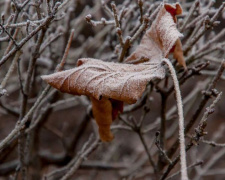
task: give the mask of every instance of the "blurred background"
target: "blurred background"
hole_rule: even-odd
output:
[[[150,28],[156,16],[162,1],[140,0],[116,0],[112,6],[112,1],[102,0],[67,0],[63,1],[51,0],[0,0],[1,25],[0,32],[0,141],[0,179],[26,179],[30,180],[49,179],[85,179],[89,180],[122,179],[148,180],[153,179],[180,179],[180,163],[175,160],[179,153],[178,134],[178,120],[175,97],[171,77],[168,72],[166,78],[160,81],[156,80],[148,84],[142,97],[136,104],[124,106],[124,111],[113,123],[111,127],[115,139],[108,143],[99,141],[98,128],[92,116],[90,99],[85,96],[75,96],[60,92],[52,88],[43,93],[47,85],[39,76],[53,73],[63,57],[72,29],[74,29],[74,34],[64,69],[75,68],[78,58],[87,57],[108,61],[118,62],[124,50],[124,59],[131,54],[139,43],[146,29]],[[175,67],[180,84],[184,107],[188,173],[190,179],[219,180],[225,179],[225,141],[224,137],[225,129],[225,108],[224,93],[220,97],[220,92],[225,93],[224,52],[225,28],[225,19],[224,2],[220,0],[198,0],[192,1],[183,0],[179,1],[163,1],[170,3],[179,2],[183,9],[183,14],[178,16],[177,27],[184,35],[182,40],[184,56],[188,69],[187,73],[177,64],[173,57],[169,56]],[[125,42],[128,36],[136,38],[127,48],[121,45],[119,37]],[[117,16],[121,32],[121,37],[115,22],[115,16]],[[12,136],[8,135],[13,131],[16,127],[23,127]],[[142,127],[135,128],[140,123]],[[205,124],[200,124],[204,120]],[[146,23],[143,18],[147,19]]]

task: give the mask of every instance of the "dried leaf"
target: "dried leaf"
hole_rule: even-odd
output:
[[[61,91],[75,95],[86,95],[91,97],[93,108],[93,113],[97,123],[99,127],[100,138],[104,141],[110,141],[113,137],[110,131],[110,125],[115,117],[122,111],[123,107],[123,102],[130,103],[135,103],[142,95],[146,87],[147,83],[151,80],[155,78],[164,78],[165,74],[164,68],[160,62],[154,63],[145,63],[136,65],[130,64],[121,64],[109,62],[104,62],[100,60],[94,59],[84,59],[86,58],[78,60],[78,67],[73,69],[55,73],[50,75],[42,76],[43,81],[44,80],[52,86]]]
[[[78,60],[78,67],[73,69],[55,73],[50,75],[42,76],[42,79],[49,83],[50,85],[63,92],[69,93],[75,95],[86,95],[94,98],[99,100],[103,97],[125,102],[131,104],[136,102],[141,96],[145,89],[146,85],[151,79],[156,78],[164,78],[165,73],[161,63],[141,64],[136,65],[130,64],[122,64],[109,62],[105,62],[95,59],[86,58]]]
[[[183,36],[177,29],[176,26],[176,15],[178,15],[182,13],[182,9],[180,5],[178,3],[174,6],[169,4],[164,4],[161,8],[157,16],[150,29],[146,31],[146,32],[142,39],[140,44],[137,48],[125,61],[126,62],[135,62],[139,61],[141,63],[144,57],[145,58],[146,58],[152,62],[157,62],[161,59],[166,58],[169,54],[170,53],[174,52],[174,58],[176,58],[180,65],[184,66],[186,69],[186,65],[183,57],[182,46],[181,42],[179,38]]]
[[[177,39],[176,44],[175,42],[175,46],[173,52],[172,50],[173,54],[174,59],[175,59],[177,60],[179,64],[183,66],[186,71],[186,68],[187,70],[186,63],[183,56],[182,45],[180,39]]]
[[[177,20],[176,15],[181,15],[183,10],[182,9],[179,3],[174,4],[176,5],[166,4],[164,4],[164,9],[165,7],[166,11],[170,13],[173,18],[173,19],[176,24]]]
[[[145,63],[135,65],[133,64],[122,64],[106,62],[99,60],[86,58],[78,60],[77,67],[73,69],[56,73],[41,77],[52,86],[61,91],[75,95],[86,95],[91,98],[92,104],[93,114],[99,127],[100,138],[104,141],[112,141],[113,136],[110,130],[110,126],[112,122],[123,109],[123,102],[130,103],[135,103],[140,98],[146,87],[146,84],[151,80],[155,78],[164,78],[165,74],[164,69],[161,62],[169,53],[173,53],[178,62],[185,67],[186,66],[183,55],[181,42],[179,38],[183,35],[176,29],[176,15],[181,14],[182,10],[179,4],[172,6],[169,4],[164,4],[158,14],[150,29],[146,32],[140,44],[137,48],[135,52],[130,55],[126,60],[126,62],[131,62],[135,61],[139,63],[143,62]],[[151,60],[151,62],[146,62],[145,61]]]
[[[112,104],[111,104],[110,100],[104,98],[100,100],[94,99],[96,98],[91,98],[92,104],[92,111],[95,118],[97,124],[99,128],[99,134],[102,141],[104,141],[108,142],[112,140],[113,140],[114,137],[110,130],[110,126],[112,122],[112,114],[111,114],[113,110],[112,108]]]

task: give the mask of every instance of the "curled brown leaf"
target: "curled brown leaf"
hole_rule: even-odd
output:
[[[122,64],[109,62],[105,62],[100,60],[94,59],[86,58],[78,60],[78,67],[68,70],[56,73],[49,75],[42,76],[42,79],[60,91],[75,95],[86,95],[94,98],[99,100],[103,97],[125,102],[131,104],[136,102],[141,96],[145,89],[146,85],[151,79],[158,78],[162,79],[165,74],[164,69],[161,63],[147,63],[135,65],[131,64]]]
[[[90,97],[92,101],[93,109],[93,114],[99,127],[100,138],[104,141],[109,141],[113,139],[113,137],[110,131],[110,125],[113,119],[122,111],[123,107],[123,102],[130,103],[135,103],[142,95],[145,89],[148,82],[153,79],[158,78],[162,79],[165,75],[165,71],[161,63],[145,63],[136,65],[130,64],[122,64],[109,62],[105,62],[100,60],[94,59],[89,59],[84,58],[79,60],[76,68],[60,72],[55,73],[50,75],[42,76],[42,79],[60,91],[75,95],[86,95]]]
[[[144,35],[140,44],[137,48],[125,61],[129,63],[135,62],[138,64],[122,64],[110,62],[105,62],[97,59],[85,58],[79,59],[76,68],[60,72],[45,76],[41,78],[57,89],[63,92],[75,95],[84,95],[89,96],[92,102],[92,106],[93,114],[98,125],[100,137],[103,141],[111,141],[113,136],[110,130],[110,126],[113,120],[117,117],[119,113],[123,111],[123,102],[132,104],[136,102],[142,95],[149,81],[156,78],[161,79],[165,77],[165,71],[161,63],[163,58],[167,57],[169,53],[173,53],[175,59],[186,69],[186,65],[183,56],[181,40],[179,39],[183,35],[176,29],[176,15],[182,14],[182,10],[179,4],[172,5],[164,3],[151,27]]]
[[[155,20],[149,30],[147,30],[142,39],[140,44],[136,49],[125,61],[126,62],[135,62],[139,61],[141,64],[144,57],[152,62],[156,62],[160,60],[161,60],[169,55],[169,53],[173,53],[175,58],[179,63],[181,65],[186,69],[186,64],[183,57],[182,45],[180,40],[179,38],[183,36],[178,30],[176,27],[176,15],[180,15],[182,13],[182,9],[180,5],[177,3],[174,5],[168,4],[164,4],[161,8]]]
[[[110,101],[110,100],[104,98],[100,100],[94,99],[96,98],[91,98],[93,115],[95,118],[97,124],[99,128],[99,133],[101,140],[107,142],[112,141],[114,137],[110,130],[110,126],[112,122],[112,114],[111,114],[113,110],[112,104]]]

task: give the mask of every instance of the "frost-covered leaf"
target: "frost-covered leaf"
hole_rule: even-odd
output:
[[[155,20],[151,26],[149,30],[147,30],[141,41],[140,45],[137,48],[125,61],[126,62],[136,62],[141,59],[146,58],[152,62],[158,62],[159,59],[163,59],[169,55],[169,53],[174,53],[174,57],[179,63],[181,65],[185,68],[186,68],[186,64],[183,57],[182,45],[180,40],[179,38],[183,36],[177,29],[176,26],[176,15],[178,15],[182,13],[182,9],[180,5],[177,3],[175,5],[167,4],[162,5],[162,6]]]
[[[75,95],[86,95],[90,97],[92,101],[93,114],[97,123],[99,127],[99,132],[100,136],[103,141],[110,141],[114,138],[110,130],[110,126],[114,118],[115,119],[119,112],[122,112],[123,108],[123,102],[130,103],[135,103],[142,95],[146,87],[147,83],[151,80],[155,78],[164,78],[165,72],[163,67],[160,61],[153,63],[145,63],[136,65],[130,64],[123,64],[108,62],[104,62],[100,60],[94,59],[84,59],[86,58],[78,60],[78,67],[68,70],[60,72],[55,73],[50,75],[42,76],[43,81],[44,80],[52,86],[61,91]]]
[[[93,97],[99,100],[103,97],[125,102],[128,103],[135,103],[141,96],[145,89],[146,85],[151,79],[156,78],[164,79],[164,69],[160,63],[148,63],[135,65],[131,64],[122,64],[109,62],[105,62],[100,60],[92,59],[87,58],[78,60],[78,67],[68,70],[60,72],[55,73],[50,75],[42,76],[42,78],[52,86],[61,91],[75,95],[85,95]]]
[[[123,64],[108,62],[104,62],[100,60],[85,58],[78,60],[78,67],[73,69],[55,73],[47,76],[42,76],[42,78],[52,86],[61,91],[75,95],[85,95],[89,96],[92,102],[92,108],[95,119],[99,127],[99,132],[100,136],[103,141],[112,141],[113,136],[110,130],[110,126],[112,122],[123,109],[123,102],[130,103],[135,103],[142,95],[149,81],[155,78],[162,79],[165,75],[164,69],[161,62],[171,52],[173,52],[174,56],[180,64],[186,67],[183,57],[182,46],[179,38],[183,35],[176,29],[176,15],[181,14],[182,10],[179,4],[173,6],[169,4],[164,4],[161,8],[156,19],[149,30],[145,34],[140,44],[134,53],[131,54],[126,60],[126,62],[135,61],[139,63],[147,60],[151,61],[135,65],[133,64]]]

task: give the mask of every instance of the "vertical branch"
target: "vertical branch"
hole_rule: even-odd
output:
[[[181,28],[180,29],[181,33],[182,32],[185,30],[186,26],[190,19],[193,15],[194,12],[199,5],[200,4],[199,0],[196,0],[195,3],[194,2],[191,8],[190,7],[189,13],[185,18],[184,22]]]
[[[156,166],[153,160],[149,150],[146,142],[142,133],[142,132],[139,131],[138,134],[141,141],[147,154],[149,161],[152,166],[154,170],[155,175],[157,176],[157,171],[158,171]]]
[[[167,96],[162,93],[161,94],[161,120],[160,135],[160,144],[161,148],[165,149],[164,148],[165,141],[166,125],[166,108]]]
[[[66,174],[60,179],[62,180],[66,180],[70,178],[76,171],[79,167],[85,158],[98,147],[99,143],[99,139],[97,138],[91,145],[92,138],[90,137],[88,141],[83,145],[81,152],[80,151],[76,157],[75,156],[76,161],[74,163],[70,168]],[[87,146],[88,146],[90,145],[90,146],[88,149]]]
[[[138,2],[140,13],[140,22],[142,25],[143,19],[143,0],[138,0]]]
[[[166,113],[167,99],[168,95],[165,93],[163,92],[165,91],[160,91],[161,97],[161,108],[160,117],[161,115],[160,119],[161,119],[160,125],[159,144],[160,148],[165,149],[165,142],[166,126]],[[158,166],[159,170],[160,168],[161,170],[166,163],[166,159],[164,155],[159,151]]]
[[[23,118],[26,112],[27,105],[28,99],[30,93],[30,89],[32,81],[31,79],[34,71],[37,58],[40,56],[39,51],[45,35],[45,33],[47,29],[46,28],[42,28],[44,29],[40,32],[32,59],[30,60],[27,72],[27,76],[25,82],[24,88],[25,89],[21,90],[22,94],[21,108],[20,110],[19,125],[20,123],[20,122]],[[25,179],[27,178],[26,171],[27,171],[25,165],[25,148],[24,148],[26,143],[25,142],[25,138],[24,129],[21,129],[19,132],[19,139],[18,143],[20,162],[20,169],[22,174],[22,178]],[[28,125],[29,120],[25,125],[25,129]]]
[[[72,29],[71,32],[67,45],[62,59],[61,62],[57,68],[58,71],[61,71],[63,68],[65,64],[66,60],[68,56],[69,50],[70,49],[74,34],[74,29]]]
[[[123,36],[122,38],[122,33],[119,21],[117,12],[115,3],[111,3],[111,5],[113,12],[115,21],[116,29],[117,27],[116,31],[119,38],[120,44],[122,48],[124,45]]]
[[[179,120],[179,132],[180,146],[180,150],[181,168],[181,179],[184,180],[188,180],[187,169],[186,156],[185,145],[184,128],[184,122],[182,102],[181,94],[179,86],[179,83],[177,78],[176,73],[174,69],[172,64],[171,63],[168,59],[164,59],[163,62],[165,62],[168,66],[174,83],[174,87],[176,95],[177,104]]]
[[[8,80],[12,74],[16,66],[17,62],[19,58],[22,53],[21,51],[18,51],[15,56],[12,62],[11,66],[10,66],[8,71],[1,83],[0,88],[4,89],[6,86],[6,84]]]
[[[12,38],[14,39],[14,41],[11,40],[9,44],[4,53],[5,56],[8,52],[9,52],[12,47],[12,46],[14,43],[14,42],[19,31],[19,29],[18,27],[15,31],[15,32]]]
[[[194,124],[196,122],[202,111],[205,106],[213,93],[213,89],[217,86],[216,85],[220,79],[225,69],[225,61],[223,60],[220,67],[219,67],[218,71],[216,75],[211,82],[207,88],[204,93],[204,95],[198,107],[193,115],[190,120],[185,127],[185,134],[186,134],[190,131]],[[177,140],[168,151],[168,156],[171,157],[176,151],[179,145],[179,141]]]
[[[123,62],[123,60],[126,54],[127,50],[130,46],[130,42],[131,38],[129,35],[127,38],[126,36],[125,42],[120,54],[119,61],[119,62]]]

